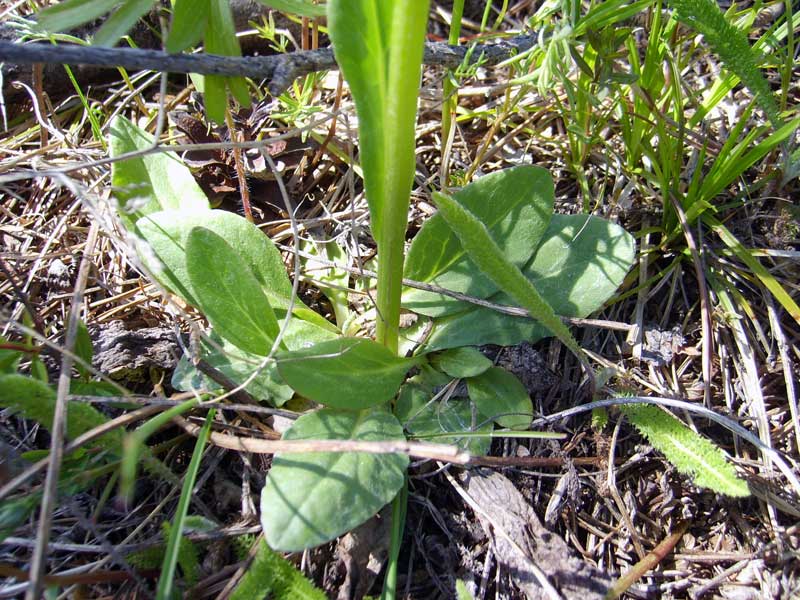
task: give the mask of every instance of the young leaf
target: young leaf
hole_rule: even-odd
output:
[[[692,476],[695,484],[729,496],[742,497],[750,495],[747,483],[737,477],[735,470],[726,459],[723,451],[706,438],[694,432],[671,414],[655,406],[644,404],[628,404],[620,407],[621,411],[657,450],[661,451],[672,464],[681,472]]]
[[[398,357],[382,345],[367,339],[342,337],[338,339],[320,343],[303,350],[279,353],[277,357],[279,370],[286,382],[300,394],[312,400],[334,408],[358,410],[378,405],[392,399],[409,370],[418,360]]]
[[[518,166],[493,173],[478,179],[454,194],[454,198],[484,224],[508,260],[520,268],[528,261],[545,233],[553,212],[554,194],[552,178],[547,170],[532,166]],[[478,270],[466,254],[460,242],[441,215],[437,214],[427,220],[413,240],[406,260],[404,277],[483,299],[496,291],[497,287],[492,280]],[[448,296],[410,288],[403,291],[403,305],[416,312],[435,317],[464,310],[465,304]]]
[[[634,238],[619,226],[597,217],[582,215],[556,215],[552,219],[539,247],[523,272],[557,314],[570,317],[585,317],[602,307],[623,281],[635,258]],[[438,320],[423,351],[431,351],[460,346],[489,344],[514,345],[524,340],[533,341],[549,335],[549,331],[533,319],[508,315],[487,308],[475,307],[467,311]],[[497,294],[489,299],[498,304],[513,304],[513,300],[504,294]]]
[[[208,53],[226,56],[241,56],[241,50],[236,35],[235,25],[229,2],[225,0],[208,0],[208,18],[205,31],[205,48]],[[243,78],[220,78],[216,76],[206,76],[205,89],[206,108],[210,118],[219,123],[224,122],[224,112],[227,102],[225,96],[225,82],[229,86],[235,97],[242,105],[249,106],[250,100],[246,82]]]
[[[127,229],[132,229],[136,220],[145,215],[168,209],[180,210],[185,213],[209,208],[208,200],[189,170],[173,152],[159,152],[121,161],[115,161],[112,165],[112,185],[115,196],[120,203],[119,215]],[[143,150],[152,147],[154,140],[152,136],[122,116],[118,116],[111,122],[109,137],[110,154],[112,158],[131,152]]]
[[[19,362],[22,356],[22,352],[11,348],[0,348],[0,375],[16,373]],[[4,336],[0,335],[0,345],[9,343],[8,340]]]
[[[424,439],[428,436],[451,432],[454,435],[425,440],[439,443],[456,445],[471,454],[478,456],[488,454],[492,441],[488,434],[493,430],[492,421],[473,409],[469,401],[462,398],[451,398],[446,401],[431,402],[432,394],[430,390],[415,383],[408,383],[401,388],[396,405],[395,414],[406,430],[414,436]],[[468,432],[486,432],[486,437],[464,437],[457,434]]]
[[[279,326],[269,301],[254,274],[231,246],[221,237],[209,229],[195,227],[188,235],[186,247],[186,266],[191,284],[202,311],[220,335],[244,351],[264,357],[268,354],[279,331]]]
[[[175,0],[174,4],[170,30],[166,46],[167,52],[172,53],[180,52],[196,44],[202,39],[209,18],[209,0]]]
[[[510,295],[533,315],[554,335],[577,356],[583,365],[588,367],[589,361],[581,347],[547,302],[517,266],[509,262],[486,228],[478,219],[451,197],[434,191],[433,196],[444,219],[457,235],[466,252],[480,270],[486,275],[503,291]]]
[[[105,22],[94,36],[93,43],[98,46],[104,46],[109,47],[115,44],[132,29],[136,22],[148,12],[153,4],[153,0],[126,0]]]
[[[307,453],[275,454],[261,498],[261,519],[266,541],[273,549],[291,552],[313,547],[333,539],[367,520],[392,499],[404,483],[405,470],[409,461],[404,454],[387,454],[316,452]],[[284,435],[283,439],[291,440],[304,439],[383,441],[404,439],[402,427],[393,415],[382,411],[357,412],[323,409],[300,417]]]
[[[310,582],[297,567],[268,546],[260,536],[257,541],[258,549],[254,557],[237,586],[230,596],[230,600],[248,600],[267,597],[276,600],[326,600],[327,596]]]
[[[493,418],[500,426],[512,429],[525,429],[530,426],[533,415],[533,406],[528,392],[516,376],[501,368],[492,367],[480,375],[467,380],[470,399],[474,402],[479,412]]]
[[[442,371],[455,378],[464,378],[477,376],[484,372],[492,366],[492,361],[483,355],[480,351],[473,347],[458,347],[435,355],[430,359],[433,366]]]

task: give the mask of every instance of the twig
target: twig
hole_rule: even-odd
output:
[[[207,54],[170,54],[161,51],[126,48],[107,48],[62,44],[56,45],[39,43],[23,44],[0,42],[0,62],[16,64],[35,64],[40,63],[84,65],[181,73],[194,73],[206,75],[241,76],[269,80],[268,88],[271,94],[278,95],[290,86],[296,78],[313,72],[337,68],[332,50],[328,48],[261,57],[232,57]],[[425,45],[424,62],[451,68],[461,65],[471,48],[471,62],[482,61],[482,65],[494,65],[534,46],[537,42],[537,36],[525,35],[491,44],[479,44],[475,46],[452,46],[437,42],[430,42]]]
[[[690,520],[684,520],[677,525],[676,530],[659,543],[654,549],[645,556],[616,582],[612,588],[606,595],[606,600],[614,600],[624,593],[639,579],[645,574],[656,567],[669,554],[684,535],[690,524]]]
[[[212,432],[209,441],[213,444],[223,448],[260,454],[322,452],[364,452],[378,454],[400,453],[419,458],[429,458],[459,464],[469,463],[470,455],[461,451],[455,446],[396,440],[373,442],[350,440],[271,440],[256,438],[247,438]],[[191,435],[197,436],[200,430],[199,426],[180,417],[174,417],[173,421]]]
[[[57,504],[59,474],[63,456],[67,411],[67,398],[73,361],[69,354],[65,354],[62,359],[61,370],[58,382],[57,395],[51,431],[51,445],[50,460],[44,486],[36,545],[31,561],[30,574],[31,583],[25,595],[26,600],[38,600],[42,594],[47,556],[47,547],[54,508]],[[73,295],[64,347],[70,350],[74,349],[77,337],[83,294],[91,265],[91,256],[99,234],[99,226],[95,220],[90,228]]]

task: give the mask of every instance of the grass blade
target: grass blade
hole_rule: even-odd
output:
[[[205,423],[198,436],[189,466],[184,477],[184,481],[175,516],[170,530],[170,534],[162,567],[157,590],[157,600],[169,600],[172,596],[175,570],[178,562],[178,556],[181,542],[183,527],[188,511],[194,485],[199,469],[204,448],[209,437],[215,410],[211,409],[208,414]]]

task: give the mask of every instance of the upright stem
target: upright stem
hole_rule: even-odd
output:
[[[378,235],[378,275],[376,340],[397,353],[405,236],[410,195],[415,171],[415,126],[425,27],[430,2],[417,0],[394,2],[391,29],[388,33],[388,62],[385,101],[383,113],[384,200]]]

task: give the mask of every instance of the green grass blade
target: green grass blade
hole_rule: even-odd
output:
[[[590,373],[588,358],[576,340],[548,303],[540,294],[518,267],[509,262],[483,223],[451,197],[445,194],[434,192],[433,197],[443,217],[459,238],[464,249],[478,268],[486,275],[503,291],[509,295],[532,315],[577,356]]]
[[[795,321],[800,325],[800,308],[789,293],[777,280],[725,226],[715,218],[706,215],[704,220],[740,260],[745,263],[748,267],[786,310]]]
[[[133,488],[138,461],[143,445],[147,438],[176,416],[180,415],[198,404],[200,400],[196,398],[192,398],[159,414],[146,422],[136,430],[124,438],[123,447],[124,452],[121,467],[120,487],[123,496],[128,497]]]
[[[205,423],[198,436],[190,462],[184,477],[183,487],[174,518],[170,530],[170,534],[162,567],[157,590],[157,600],[169,600],[172,596],[175,571],[178,561],[184,523],[187,515],[194,485],[200,466],[204,448],[210,435],[210,430],[215,411],[211,409],[208,414]]]
[[[143,17],[150,9],[153,3],[153,0],[128,0],[109,17],[93,38],[94,45],[101,46],[110,47],[117,43],[120,39],[130,31],[139,19]]]

